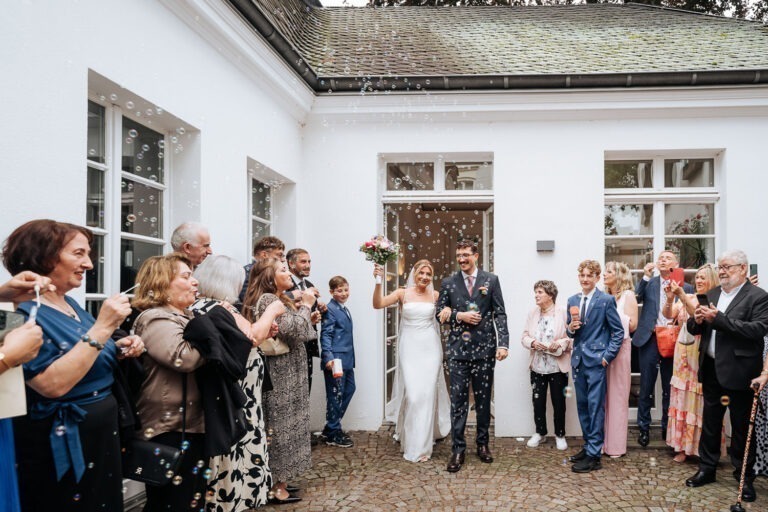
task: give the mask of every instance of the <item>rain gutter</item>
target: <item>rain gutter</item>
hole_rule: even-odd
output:
[[[395,92],[489,91],[498,90],[614,88],[655,87],[723,86],[768,84],[768,69],[748,70],[682,71],[658,72],[525,75],[486,75],[363,77],[319,77],[299,53],[251,0],[228,0],[229,4],[267,41],[280,56],[317,94],[384,91]]]

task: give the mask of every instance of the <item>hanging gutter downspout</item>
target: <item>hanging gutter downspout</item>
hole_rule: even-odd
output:
[[[318,77],[304,59],[250,0],[227,0],[230,4],[275,50],[284,60],[317,94],[384,91],[401,92],[492,90],[559,89],[654,87],[678,87],[768,84],[768,69],[746,70],[616,73],[544,75],[492,75],[422,76],[371,77]]]

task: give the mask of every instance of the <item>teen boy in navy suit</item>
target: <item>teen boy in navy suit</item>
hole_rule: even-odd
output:
[[[351,447],[355,444],[341,428],[341,420],[345,413],[356,388],[354,374],[355,358],[353,342],[353,325],[351,316],[345,305],[349,297],[349,284],[343,276],[335,276],[328,281],[332,298],[327,305],[327,309],[323,316],[321,335],[321,359],[324,371],[327,407],[325,428],[322,433],[326,444],[346,448]],[[333,359],[340,359],[343,370],[342,376],[334,378]]]
[[[571,358],[579,419],[584,439],[584,447],[569,459],[574,463],[571,470],[579,474],[601,469],[601,456],[604,440],[606,381],[606,367],[616,358],[625,335],[614,297],[595,288],[601,273],[600,263],[593,260],[585,260],[578,266],[578,276],[583,292],[568,298],[568,333],[574,340]],[[571,308],[578,309],[578,315],[571,312]]]

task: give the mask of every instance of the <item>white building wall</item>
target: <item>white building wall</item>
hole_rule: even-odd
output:
[[[509,360],[497,365],[495,391],[496,435],[523,436],[534,432],[527,354],[519,341],[527,312],[533,307],[532,285],[539,279],[553,279],[560,290],[558,302],[564,304],[569,295],[580,292],[575,270],[582,259],[603,259],[603,172],[604,152],[615,150],[647,150],[724,149],[717,185],[722,194],[718,223],[718,252],[735,247],[743,248],[762,267],[768,263],[768,241],[756,235],[757,220],[767,217],[768,209],[756,191],[768,189],[768,180],[760,154],[761,134],[768,133],[768,116],[754,117],[691,117],[692,111],[681,117],[656,117],[644,119],[606,119],[599,102],[577,116],[569,112],[525,114],[523,120],[515,121],[516,115],[492,112],[493,120],[461,121],[439,121],[440,115],[432,113],[427,119],[420,113],[397,115],[371,113],[378,99],[321,99],[305,131],[305,158],[312,171],[303,179],[321,203],[322,215],[306,216],[304,235],[305,245],[333,247],[325,256],[313,256],[316,281],[325,282],[332,273],[343,273],[352,281],[350,307],[355,320],[358,399],[353,400],[345,421],[345,428],[376,429],[383,416],[383,357],[382,314],[371,308],[372,281],[370,264],[357,251],[357,245],[381,228],[378,155],[389,153],[494,152],[495,233],[495,268],[503,287],[511,336]],[[568,400],[567,429],[569,435],[579,434],[575,397]],[[556,240],[555,253],[536,253],[536,240]],[[552,103],[568,103],[568,92],[552,94]],[[342,111],[345,101],[354,104],[357,114]],[[704,107],[693,115],[712,115]],[[471,98],[465,97],[467,110],[471,110]],[[603,97],[608,102],[613,95],[607,92]],[[449,102],[436,97],[435,104]],[[643,93],[637,92],[636,100],[641,101]]]
[[[371,309],[372,270],[358,250],[358,244],[381,229],[378,155],[389,153],[493,152],[496,205],[496,271],[503,285],[512,337],[510,358],[496,367],[496,435],[529,435],[533,430],[525,352],[518,343],[526,312],[533,306],[531,285],[540,278],[554,279],[560,289],[560,301],[579,290],[575,270],[579,260],[603,256],[603,160],[605,151],[723,149],[718,186],[723,195],[718,215],[719,250],[740,246],[764,269],[768,263],[768,243],[758,222],[766,218],[764,136],[768,131],[768,95],[765,88],[699,90],[426,95],[398,97],[352,95],[312,99],[294,77],[286,73],[279,94],[280,62],[266,50],[257,58],[232,43],[236,34],[220,44],[197,25],[217,18],[204,9],[218,2],[93,1],[15,4],[6,7],[0,21],[0,95],[3,99],[3,121],[0,125],[2,239],[24,221],[45,216],[83,224],[85,212],[86,105],[89,68],[194,127],[174,180],[171,227],[194,216],[210,227],[215,251],[246,260],[249,255],[246,175],[247,157],[262,164],[297,185],[286,185],[278,195],[275,231],[289,246],[302,245],[313,254],[313,279],[327,299],[327,281],[333,274],[344,274],[351,282],[350,308],[355,321],[357,392],[343,425],[347,429],[377,430],[383,420],[383,343],[381,314]],[[312,427],[321,428],[324,414],[324,392],[321,374],[316,370],[312,402]],[[578,434],[575,401],[568,402],[568,433]],[[556,240],[555,253],[536,253],[535,242],[544,239]],[[302,108],[313,109],[304,128]],[[190,206],[187,196],[200,199]]]

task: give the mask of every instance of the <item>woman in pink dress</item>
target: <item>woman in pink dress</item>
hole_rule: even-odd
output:
[[[698,450],[702,424],[703,401],[702,388],[698,381],[699,351],[700,336],[695,336],[693,344],[687,345],[680,343],[676,344],[673,362],[673,374],[671,379],[669,417],[666,436],[667,444],[677,452],[674,458],[675,462],[684,462],[688,456],[698,455]],[[662,306],[662,314],[669,319],[676,318],[679,325],[684,324],[696,308],[697,302],[695,294],[685,294],[683,288],[671,281],[667,290],[667,301]],[[698,269],[694,281],[696,294],[704,294],[720,283],[713,264],[706,264]],[[675,295],[681,300],[675,301]]]
[[[638,320],[638,305],[634,292],[634,288],[630,269],[625,263],[610,261],[606,265],[603,277],[606,293],[613,295],[617,302],[617,308],[624,327],[624,339],[620,350],[616,358],[607,368],[607,386],[605,412],[605,430],[604,453],[615,459],[626,454],[628,426],[629,399],[631,380],[631,340],[630,333],[635,330]]]

